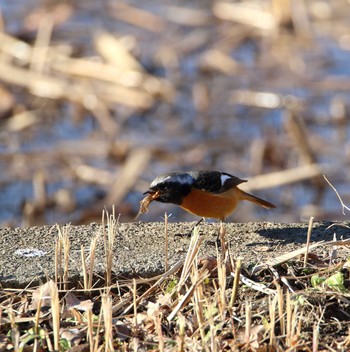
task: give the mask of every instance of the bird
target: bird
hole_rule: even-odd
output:
[[[151,183],[148,190],[143,195],[147,195],[140,203],[140,210],[139,214],[148,211],[149,204],[153,201],[176,204],[188,212],[203,218],[208,218],[217,219],[223,221],[234,212],[239,202],[243,200],[249,201],[268,209],[277,208],[274,204],[257,197],[242,190],[237,186],[247,181],[225,172],[206,170],[187,171],[171,172],[165,173],[155,178]]]

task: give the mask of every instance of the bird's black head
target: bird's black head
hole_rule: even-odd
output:
[[[154,200],[165,203],[171,203],[179,205],[181,204],[183,197],[189,194],[194,183],[193,177],[187,173],[181,172],[174,172],[161,175],[156,178],[151,182],[149,190],[144,193],[147,194],[154,194],[158,193],[158,196]]]

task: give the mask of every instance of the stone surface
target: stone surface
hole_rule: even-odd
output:
[[[0,282],[3,287],[24,287],[28,285],[35,285],[50,278],[55,278],[55,243],[58,237],[59,231],[57,226],[46,226],[29,228],[0,228]],[[119,223],[115,228],[113,267],[114,274],[119,278],[142,277],[150,277],[164,272],[165,245],[164,234],[164,223],[136,223]],[[241,256],[244,260],[244,265],[259,263],[265,260],[301,247],[305,245],[308,223],[289,224],[269,223],[225,223],[227,241],[233,256]],[[99,275],[104,275],[106,259],[104,247],[104,239],[107,235],[107,228],[99,224],[94,223],[86,226],[60,226],[60,231],[68,234],[70,246],[69,257],[69,278],[71,285],[78,285],[82,280],[82,272],[81,251],[83,245],[87,261],[89,261],[89,250],[92,238],[98,236],[94,270]],[[169,260],[170,266],[185,256],[190,240],[190,236],[177,236],[190,233],[194,223],[169,223],[168,228]],[[333,240],[333,233],[340,239],[350,238],[349,223],[321,223],[315,222],[312,233],[312,242],[317,242],[323,240]],[[203,223],[198,226],[203,239],[200,256],[215,256],[217,252],[215,244],[220,225],[216,223]],[[322,247],[318,250],[328,253],[329,247]],[[343,256],[349,255],[346,248]]]

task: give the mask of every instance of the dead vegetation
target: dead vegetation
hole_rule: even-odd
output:
[[[139,196],[148,181],[161,172],[177,169],[209,168],[223,170],[252,178],[247,186],[253,189],[275,188],[270,193],[279,207],[270,219],[289,221],[312,215],[322,218],[338,217],[334,198],[329,198],[321,176],[324,172],[339,189],[349,181],[345,169],[349,162],[348,127],[348,77],[347,66],[349,5],[347,1],[328,2],[320,1],[244,1],[238,2],[212,1],[160,3],[145,0],[139,6],[128,2],[107,0],[100,3],[89,1],[27,2],[12,1],[3,7],[0,35],[0,151],[1,185],[6,191],[0,198],[0,222],[11,225],[27,225],[60,222],[82,223],[98,218],[102,208],[116,204],[125,221],[133,218],[137,212]],[[242,221],[260,217],[247,207],[236,215]],[[159,219],[164,209],[147,215],[149,219]],[[350,195],[344,191],[343,196],[346,201]]]
[[[69,280],[70,260],[69,227],[60,228],[55,247],[56,276],[40,286],[21,289],[2,288],[0,300],[0,349],[20,351],[126,351],[138,350],[181,351],[345,351],[350,348],[349,262],[337,255],[337,248],[349,246],[349,240],[314,243],[267,261],[248,266],[232,255],[225,240],[225,226],[221,226],[217,253],[217,257],[199,258],[198,252],[203,240],[195,227],[185,258],[166,270],[164,274],[148,279],[121,280],[113,277],[111,257],[119,224],[114,215],[106,215],[106,225],[98,236],[103,238],[105,245],[105,277],[96,278],[94,273],[96,237],[92,239],[89,249],[81,248],[82,261],[81,282],[73,284]],[[317,253],[317,248],[330,253],[323,258]],[[308,230],[312,232],[312,221]]]

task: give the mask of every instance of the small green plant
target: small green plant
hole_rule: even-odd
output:
[[[317,274],[313,275],[311,278],[311,283],[312,287],[317,288],[321,288],[323,289],[328,288],[332,290],[344,293],[347,292],[347,291],[344,285],[344,275],[339,271],[327,278],[325,277],[321,277]]]
[[[72,346],[69,340],[65,339],[60,339],[60,352],[68,351],[68,350],[73,347]]]

